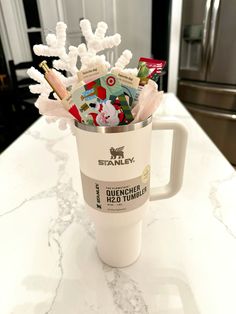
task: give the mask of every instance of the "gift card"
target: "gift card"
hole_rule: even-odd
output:
[[[134,104],[135,97],[139,86],[140,80],[137,76],[123,72],[114,72],[116,71],[112,72],[117,76],[120,82],[125,96],[130,108],[132,108]]]
[[[76,106],[80,113],[82,118],[82,123],[95,125],[108,126],[113,126],[122,125],[130,123],[133,119],[132,113],[130,108],[127,102],[119,80],[115,75],[111,74],[107,74],[82,86],[73,91],[72,96],[72,101]]]

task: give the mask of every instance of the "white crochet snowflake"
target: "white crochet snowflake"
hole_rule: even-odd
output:
[[[111,49],[119,45],[121,41],[121,36],[117,34],[110,36],[106,36],[106,32],[108,28],[107,24],[104,22],[98,22],[95,32],[92,31],[91,23],[87,19],[83,19],[80,23],[81,30],[87,44],[82,43],[77,47],[69,45],[68,52],[66,48],[66,31],[67,25],[62,22],[58,22],[56,26],[56,34],[48,34],[46,38],[46,45],[35,45],[33,49],[35,54],[39,56],[55,57],[59,58],[53,61],[54,72],[66,87],[70,87],[77,83],[77,71],[96,65],[101,64],[105,65],[108,71],[112,70],[128,72],[137,75],[137,69],[125,69],[132,57],[131,51],[125,50],[116,62],[113,68],[111,68],[111,64],[106,60],[105,54],[97,54],[107,49]],[[38,83],[34,85],[30,85],[30,91],[35,94],[40,94],[35,104],[41,114],[46,115],[49,121],[55,121],[62,118],[59,125],[62,129],[66,127],[66,122],[72,123],[72,117],[63,107],[57,96],[55,95],[55,100],[49,99],[49,95],[52,91],[52,89],[43,76],[38,70],[33,67],[31,67],[27,72],[30,77]],[[60,70],[67,72],[68,76],[61,74]],[[80,61],[80,70],[77,66],[79,57]]]

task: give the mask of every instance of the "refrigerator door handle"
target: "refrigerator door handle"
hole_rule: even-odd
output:
[[[190,81],[180,81],[179,84],[181,86],[185,86],[196,89],[201,90],[207,91],[213,93],[229,94],[235,96],[236,96],[236,89],[220,87],[210,86],[197,84]]]
[[[207,57],[207,47],[208,29],[210,27],[208,27],[210,16],[210,12],[211,4],[212,0],[207,0],[205,6],[205,10],[203,23],[204,27],[203,27],[202,44],[202,59],[205,64]]]
[[[215,42],[216,32],[218,17],[219,13],[219,9],[221,0],[214,0],[212,10],[211,27],[209,43],[209,60],[208,58],[209,65],[210,67],[213,58]]]
[[[210,110],[203,109],[197,108],[196,109],[195,105],[187,104],[186,102],[186,106],[187,110],[188,108],[193,112],[216,118],[218,118],[228,120],[235,121],[236,124],[236,114],[224,113],[219,112]]]

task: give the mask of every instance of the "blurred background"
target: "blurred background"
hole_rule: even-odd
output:
[[[99,21],[104,20],[109,25],[108,34],[120,33],[122,37],[121,45],[114,50],[114,60],[127,48],[133,52],[132,67],[136,67],[141,56],[167,60],[168,65],[165,72],[159,83],[159,89],[176,94],[192,115],[233,165],[236,165],[236,142],[235,138],[236,130],[236,44],[235,36],[236,24],[236,0],[148,0],[144,1],[140,0],[49,0],[0,0],[0,153],[7,147],[35,121],[39,118],[38,110],[34,106],[35,98],[29,92],[28,87],[31,82],[26,74],[26,70],[33,65],[37,68],[40,61],[44,59],[35,56],[32,51],[33,44],[45,43],[45,38],[48,33],[55,33],[55,26],[58,21],[64,21],[67,25],[67,45],[78,45],[84,40],[79,27],[79,21],[83,18],[87,18],[91,21],[94,28]]]

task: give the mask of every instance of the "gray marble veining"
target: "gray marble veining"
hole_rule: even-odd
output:
[[[121,313],[128,314],[148,314],[148,307],[145,301],[141,291],[137,283],[131,278],[123,271],[119,269],[115,269],[108,266],[104,265],[103,269],[104,269],[105,278],[108,286],[110,288],[113,298],[114,302]]]
[[[236,239],[236,227],[232,228],[232,226],[228,225],[225,219],[224,214],[225,211],[224,204],[222,204],[219,198],[218,193],[220,186],[230,182],[234,180],[236,183],[236,175],[234,171],[231,175],[226,178],[215,181],[211,183],[210,191],[209,194],[209,198],[211,202],[213,209],[213,214],[216,219],[224,226],[226,230],[232,237]],[[230,198],[234,197],[234,195],[231,191],[231,195],[227,196]],[[236,193],[234,189],[233,193]],[[234,204],[235,206],[235,210],[236,208],[236,204]]]

